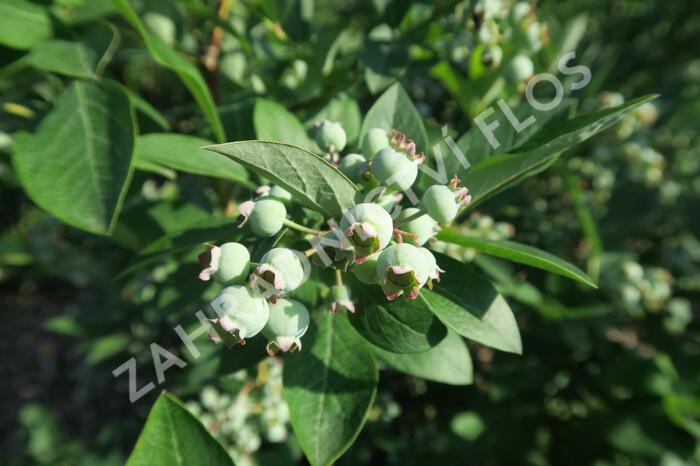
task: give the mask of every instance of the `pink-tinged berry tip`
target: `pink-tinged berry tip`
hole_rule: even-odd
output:
[[[410,291],[406,296],[407,298],[412,300],[417,298],[418,297],[420,293],[420,289],[417,287],[415,287],[410,290]]]
[[[237,223],[239,227],[244,226],[252,212],[255,205],[255,201],[246,201],[241,203],[239,207],[239,215],[237,218]]]

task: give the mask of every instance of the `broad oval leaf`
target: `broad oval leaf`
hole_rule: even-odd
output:
[[[433,291],[425,290],[420,291],[433,313],[449,328],[461,335],[493,348],[518,354],[522,353],[522,342],[515,318],[505,299],[498,293],[490,282],[475,268],[457,261],[441,254],[436,254],[438,264],[446,271],[441,277],[441,281],[435,286]]]
[[[358,297],[359,305],[356,313],[350,317],[351,323],[364,338],[374,345],[394,353],[418,353],[427,351],[438,344],[445,338],[447,330],[431,311],[424,298],[420,296],[414,300],[400,298],[395,301],[388,301],[381,291],[378,286],[367,286],[354,282],[353,287],[355,291],[354,295]]]
[[[162,66],[175,72],[191,93],[207,119],[218,142],[222,142],[226,140],[224,129],[214,101],[207,85],[197,67],[184,56],[147,30],[141,20],[127,0],[113,0],[114,5],[132,26],[136,28],[142,37],[153,59]]]
[[[354,197],[358,188],[332,165],[319,156],[302,148],[288,144],[263,141],[242,141],[209,146],[205,149],[222,154],[240,163],[247,168],[279,185],[291,193],[301,204],[335,218],[338,222],[344,210],[354,205]]]
[[[201,148],[212,144],[208,140],[193,136],[178,134],[154,133],[139,136],[137,140],[135,163],[137,168],[149,170],[154,165],[190,173],[215,177],[240,182],[250,187],[254,187],[253,183],[249,182],[246,169],[229,158]]]
[[[597,288],[597,286],[589,276],[577,267],[558,257],[534,247],[507,240],[494,240],[462,235],[451,229],[443,229],[436,238],[446,242],[476,249],[484,253],[527,265],[565,276],[574,280],[592,287]]]
[[[369,110],[363,122],[361,133],[361,138],[370,128],[382,128],[388,131],[394,129],[404,133],[416,143],[417,152],[430,152],[429,140],[420,115],[406,92],[399,83],[395,83],[384,92]]]
[[[290,420],[297,438],[309,462],[314,466],[328,466],[338,459],[356,439],[364,423],[375,396],[378,382],[378,372],[372,352],[350,325],[345,314],[334,315],[326,312],[318,312],[308,335],[303,338],[305,346],[299,353],[286,355],[283,374],[284,386],[284,397],[290,410]]]
[[[274,101],[260,98],[256,100],[253,113],[254,126],[256,133],[256,137],[261,140],[273,141],[291,144],[312,151],[317,150],[316,146],[307,134],[306,130],[300,121],[282,105]]]
[[[378,357],[395,370],[421,378],[451,385],[467,385],[473,382],[473,366],[469,351],[461,336],[452,331],[448,331],[447,336],[434,347],[424,352],[413,354],[399,354],[390,352],[374,346],[373,350]]]
[[[0,4],[0,44],[9,47],[17,49],[29,49],[43,40],[51,36],[52,32],[52,27],[49,15],[45,8],[32,2],[23,0],[3,0]]]
[[[586,140],[596,134],[610,127],[636,108],[656,97],[654,94],[629,101],[619,106],[580,116],[576,118],[546,127],[534,136],[516,153],[496,155],[483,160],[470,168],[462,176],[462,184],[470,189],[473,199],[469,208],[473,208],[495,194],[545,169],[556,160],[560,153]]]
[[[24,134],[17,138],[13,153],[13,162],[20,180],[31,198],[40,206],[66,223],[90,232],[104,234],[111,232],[116,222],[131,174],[131,167],[135,136],[135,131],[131,106],[128,98],[113,85],[76,81],[66,89],[56,102],[54,109],[45,117],[33,135]]]
[[[34,66],[52,72],[80,78],[95,79],[99,78],[102,72],[111,59],[118,46],[120,39],[119,31],[107,22],[90,30],[81,41],[70,41],[55,39],[43,41],[33,47],[29,56],[29,62]]]
[[[187,409],[180,400],[167,393],[162,393],[158,398],[152,408],[145,425],[125,466],[190,466],[200,464],[214,466],[234,466],[233,462],[223,447]]]

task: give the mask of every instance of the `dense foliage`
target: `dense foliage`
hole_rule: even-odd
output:
[[[700,462],[700,336],[697,320],[700,285],[700,63],[697,56],[700,15],[688,2],[466,0],[461,2],[214,0],[4,0],[0,7],[0,301],[4,313],[1,464],[13,465],[182,465],[377,464],[691,465]]]

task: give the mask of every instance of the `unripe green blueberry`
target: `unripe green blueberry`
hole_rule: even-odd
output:
[[[204,281],[208,281],[212,276],[218,283],[227,284],[240,284],[247,278],[250,266],[250,255],[248,249],[240,243],[232,242],[223,244],[221,247],[211,246],[209,251],[200,256],[200,261],[207,267],[200,273],[199,278]]]
[[[273,248],[265,254],[251,276],[251,285],[272,302],[275,302],[279,296],[297,289],[308,277],[308,262],[303,253],[285,248]]]
[[[534,66],[532,60],[526,55],[518,54],[509,63],[505,74],[507,79],[513,84],[519,84],[525,82],[533,76],[534,72]]]
[[[376,285],[379,281],[377,274],[377,261],[381,253],[382,252],[377,252],[365,258],[367,259],[361,263],[355,263],[352,268],[352,271],[355,277],[362,283],[370,285]]]
[[[269,305],[269,318],[263,330],[263,335],[267,337],[269,341],[267,346],[269,354],[274,354],[278,349],[284,352],[291,351],[300,350],[302,346],[300,338],[307,332],[310,321],[309,312],[303,304],[295,300],[280,298],[276,302]]]
[[[332,301],[330,305],[330,311],[337,314],[340,310],[345,309],[352,313],[356,312],[350,288],[344,285],[336,285],[331,288]]]
[[[272,198],[265,197],[257,201],[246,201],[239,206],[239,210],[240,214],[238,220],[239,228],[248,222],[254,234],[261,237],[271,237],[278,233],[282,228],[286,215],[286,208],[282,202]]]
[[[418,163],[409,159],[407,155],[399,152],[390,147],[386,147],[378,152],[372,160],[371,169],[374,176],[379,182],[390,188],[398,190],[404,191],[410,188],[416,180],[418,173]]]
[[[146,27],[152,34],[156,36],[164,42],[170,45],[174,44],[176,37],[176,26],[174,21],[164,14],[154,11],[149,11],[143,14],[143,22]]]
[[[447,185],[433,185],[426,190],[422,198],[422,206],[430,216],[439,223],[450,223],[457,215],[460,205],[456,198],[456,194]]]
[[[455,175],[447,186],[439,185],[432,186],[424,193],[423,200],[424,202],[423,207],[428,213],[432,217],[439,222],[449,222],[453,220],[461,206],[467,205],[471,202],[472,198],[467,187],[460,187],[460,179]],[[453,196],[448,196],[449,192]]]
[[[393,232],[393,220],[388,212],[379,205],[371,203],[363,203],[355,205],[351,208],[346,210],[341,218],[340,227],[355,249],[355,260],[360,263],[364,262],[368,256],[386,247],[391,240]]]
[[[518,28],[522,22],[527,16],[531,14],[532,10],[532,6],[528,2],[524,1],[520,1],[515,4],[510,10],[509,18],[513,27]]]
[[[402,223],[400,229],[404,232],[410,233],[415,236],[407,235],[402,235],[403,241],[419,246],[424,245],[427,241],[435,236],[438,228],[438,224],[429,214],[424,214],[406,223]],[[417,214],[421,209],[410,207],[403,210],[396,219],[400,222]]]
[[[346,155],[341,159],[339,167],[340,171],[346,175],[350,180],[356,183],[362,181],[362,175],[367,171],[368,167],[367,161],[361,154],[351,153]]]
[[[364,136],[361,144],[363,152],[368,161],[370,160],[376,155],[379,150],[389,146],[389,139],[388,132],[381,128],[370,128]]]
[[[255,336],[263,329],[269,317],[269,310],[268,303],[257,293],[252,289],[242,286],[230,286],[223,289],[211,302],[211,306],[219,317],[213,321],[217,326],[217,331],[223,331],[241,340]],[[222,339],[226,336],[218,335]]]
[[[316,133],[316,141],[321,149],[330,152],[340,152],[345,148],[347,140],[346,133],[339,122],[323,121],[318,127]]]
[[[492,45],[487,48],[482,57],[482,60],[489,68],[494,69],[498,68],[501,65],[503,57],[503,52],[501,47],[497,45]]]
[[[541,49],[543,44],[542,27],[539,22],[533,22],[527,26],[524,30],[522,35],[526,46],[529,51],[536,52]]]
[[[425,255],[419,248],[407,243],[402,243],[389,246],[381,253],[377,262],[377,275],[385,295],[391,301],[403,295],[410,299],[415,299],[419,294],[420,290],[429,278],[430,272],[430,265]]]

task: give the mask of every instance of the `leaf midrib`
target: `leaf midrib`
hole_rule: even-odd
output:
[[[319,408],[316,420],[316,435],[314,449],[317,460],[320,459],[321,452],[320,451],[321,443],[319,434],[321,426],[321,421],[323,417],[328,383],[329,364],[332,356],[333,344],[333,336],[334,328],[333,323],[334,319],[327,319],[328,323],[328,335],[326,357],[321,359],[324,368],[322,382],[322,389],[319,401]]]
[[[75,86],[76,92],[76,100],[78,101],[77,110],[86,132],[86,136],[85,140],[88,163],[91,173],[91,180],[102,215],[103,216],[102,220],[104,223],[107,211],[105,199],[97,181],[98,175],[97,169],[95,163],[95,158],[94,135],[92,132],[92,127],[83,107],[83,99],[86,97],[82,94],[81,87],[81,83],[76,82]]]

